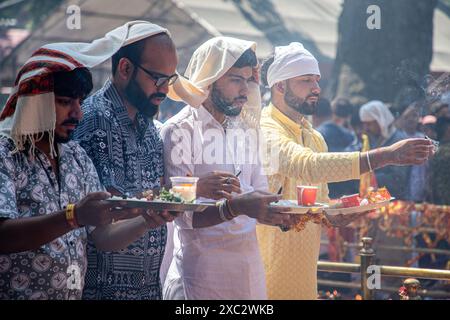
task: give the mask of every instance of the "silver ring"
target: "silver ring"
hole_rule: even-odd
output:
[[[229,178],[226,178],[226,182],[225,180],[226,184],[230,185],[231,183],[231,178],[227,177]]]

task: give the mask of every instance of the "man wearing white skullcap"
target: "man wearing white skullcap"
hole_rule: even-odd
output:
[[[112,195],[134,197],[145,191],[160,187],[160,183],[163,175],[163,153],[161,137],[153,121],[153,117],[167,94],[169,86],[177,79],[176,68],[178,62],[175,46],[167,29],[144,21],[129,22],[130,27],[125,40],[112,56],[112,78],[107,80],[103,87],[83,102],[82,108],[84,116],[74,135],[93,161],[102,183]],[[166,242],[166,222],[175,219],[168,211],[159,212],[148,210],[146,214],[133,219],[90,231],[88,245],[88,263],[83,299],[97,299],[150,300],[161,299],[161,286],[159,272]],[[108,33],[115,35],[120,33],[121,27]]]
[[[262,110],[261,129],[268,145],[278,151],[266,153],[278,157],[266,159],[267,163],[279,163],[278,169],[266,168],[269,175],[269,190],[273,192],[283,187],[283,199],[297,199],[296,185],[309,185],[318,187],[317,202],[329,203],[327,183],[356,179],[366,172],[390,164],[404,165],[424,162],[431,152],[431,143],[423,139],[412,139],[403,141],[390,147],[371,151],[367,153],[328,153],[326,143],[318,131],[314,130],[305,116],[313,114],[320,94],[319,80],[320,74],[318,63],[311,53],[304,48],[302,44],[294,42],[287,46],[276,47],[273,58],[266,61],[262,67],[262,78],[271,89],[271,104]],[[321,228],[320,221],[310,221],[305,225],[297,226],[300,232],[292,231],[284,232],[274,227],[258,226],[257,231],[265,268],[269,299],[317,299],[317,263],[320,245]]]
[[[212,208],[200,213],[187,212],[174,221],[174,244],[173,257],[164,286],[164,299],[267,299],[263,267],[258,248],[255,227],[257,218],[261,223],[291,225],[296,219],[269,209],[268,204],[279,197],[264,191],[268,186],[259,161],[256,141],[251,139],[252,133],[256,136],[259,117],[259,87],[257,81],[257,61],[255,51],[256,43],[228,37],[216,37],[205,42],[194,52],[185,74],[188,79],[182,79],[184,86],[174,85],[171,97],[184,100],[190,104],[163,125],[162,132],[164,144],[165,177],[190,175],[200,177],[197,193],[198,200],[219,201],[219,210]],[[234,136],[245,138],[235,143]]]

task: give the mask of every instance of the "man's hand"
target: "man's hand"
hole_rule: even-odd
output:
[[[231,173],[218,171],[214,171],[205,176],[200,178],[197,183],[197,197],[203,197],[211,199],[217,200],[225,198],[229,200],[232,198],[231,192],[241,193],[240,182],[238,178]]]
[[[386,158],[387,164],[394,165],[419,165],[425,163],[429,157],[433,155],[434,146],[431,140],[425,139],[417,138],[408,139],[402,140],[390,146],[386,147],[387,152],[387,156]]]
[[[254,191],[252,192],[241,195],[235,197],[229,202],[233,212],[238,213],[245,214],[250,217],[258,220],[258,222],[269,225],[284,225],[288,227],[295,225],[298,221],[298,216],[287,213],[291,210],[289,207],[283,207],[279,206],[275,207],[269,207],[270,203],[275,202],[281,199],[281,195],[278,195],[262,191]]]
[[[332,215],[328,215],[325,210],[325,215],[329,222],[330,222],[332,226],[337,227],[344,227],[354,221],[364,216],[365,216],[371,212],[373,212],[373,210],[369,211],[367,211],[359,213],[346,214],[346,215],[342,214]]]
[[[75,212],[77,221],[80,226],[100,226],[109,224],[114,221],[133,218],[141,215],[145,210],[141,208],[126,208],[114,209],[118,204],[110,203],[103,201],[109,198],[111,194],[107,192],[95,192],[89,194],[81,200],[75,205]]]
[[[166,210],[165,211],[161,211],[147,210],[147,211],[142,214],[142,215],[146,221],[147,226],[149,229],[153,229],[165,224],[168,222],[172,222],[174,219],[182,214],[181,212],[170,212]]]
[[[123,194],[119,191],[113,187],[109,187],[105,189],[107,190],[107,192],[111,194],[113,196],[121,197]]]

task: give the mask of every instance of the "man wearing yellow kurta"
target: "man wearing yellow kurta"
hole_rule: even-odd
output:
[[[283,199],[297,199],[296,185],[309,185],[318,186],[317,202],[325,203],[329,201],[327,183],[360,178],[361,174],[386,165],[404,165],[414,162],[424,162],[431,153],[431,145],[426,139],[412,139],[404,140],[390,147],[373,150],[365,153],[356,152],[348,153],[327,153],[327,146],[321,134],[315,130],[304,116],[313,114],[320,92],[319,81],[320,73],[317,61],[300,43],[292,43],[288,46],[276,47],[273,59],[269,59],[262,68],[262,77],[271,89],[272,96],[270,105],[262,110],[261,129],[272,158],[266,158],[269,187],[272,192],[276,192],[283,186]],[[301,232],[292,231],[284,232],[277,228],[268,226],[258,226],[257,233],[265,268],[268,293],[269,299],[317,299],[317,264],[320,246],[321,225],[309,221]]]

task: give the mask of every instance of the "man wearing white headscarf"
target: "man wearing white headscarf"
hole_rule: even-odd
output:
[[[375,141],[374,143],[379,146],[383,144],[383,140],[387,139],[392,135],[396,128],[392,125],[395,119],[388,107],[383,103],[377,100],[373,100],[365,104],[360,108],[359,112],[360,118],[363,123],[365,130],[375,138],[380,139],[380,141]]]
[[[19,71],[14,88],[0,116],[0,184],[2,189],[0,196],[0,299],[81,299],[86,269],[86,233],[83,226],[95,229],[110,225],[113,219],[135,217],[145,213],[141,209],[123,210],[119,212],[111,212],[114,206],[103,201],[111,196],[102,186],[92,161],[78,144],[71,140],[71,135],[82,116],[80,103],[92,89],[92,78],[88,68],[99,64],[109,57],[126,41],[131,26],[128,24],[92,43],[59,43],[46,45],[37,50]]]
[[[327,182],[336,182],[359,178],[362,173],[390,164],[401,165],[424,162],[430,154],[431,146],[429,141],[422,139],[405,140],[390,147],[371,151],[367,153],[354,152],[350,153],[328,153],[326,143],[318,131],[314,130],[305,116],[314,114],[320,91],[319,83],[320,73],[318,63],[314,56],[299,43],[294,42],[286,46],[276,47],[273,58],[266,61],[262,67],[262,79],[271,88],[271,104],[262,110],[261,129],[268,145],[278,151],[266,153],[277,158],[266,159],[266,163],[279,163],[278,168],[266,168],[269,175],[269,190],[273,192],[283,187],[283,199],[297,199],[296,185],[310,185],[318,187],[317,202],[324,203],[329,202]],[[257,228],[258,238],[265,268],[269,299],[317,299],[317,263],[319,254],[321,230],[320,224],[309,221],[301,232],[292,231],[284,232],[276,228],[261,226]]]
[[[383,102],[376,100],[372,100],[360,107],[359,114],[363,127],[363,129],[368,138],[368,142],[370,149],[390,146],[397,142],[408,138],[406,132],[397,128],[394,123],[394,117],[388,107]],[[413,200],[410,193],[411,187],[411,183],[415,183],[413,187],[420,187],[420,181],[413,181],[412,168],[424,168],[425,164],[414,166],[388,166],[374,171],[373,184],[380,186],[387,187],[391,195],[397,199],[404,200]],[[389,250],[375,247],[377,254],[377,258],[380,264],[389,265],[403,265],[411,258],[411,254],[404,252],[400,252],[395,255]],[[399,246],[403,245],[403,239],[390,237],[387,232],[376,228],[369,228],[372,232],[368,235],[373,238],[375,243],[390,246]],[[383,279],[383,285],[390,286],[395,285],[394,279]],[[424,173],[421,173],[422,179],[424,179]],[[377,223],[376,219],[373,223]]]
[[[269,209],[268,204],[280,197],[264,191],[268,185],[258,158],[257,141],[251,139],[257,136],[259,109],[259,88],[257,82],[257,62],[254,42],[227,37],[216,37],[202,44],[194,53],[187,68],[184,84],[181,88],[175,83],[171,97],[184,100],[190,104],[165,123],[162,129],[164,145],[165,177],[190,175],[200,177],[197,193],[199,200],[219,200],[219,210],[212,208],[200,213],[187,212],[174,221],[174,243],[173,258],[164,284],[164,299],[267,299],[263,267],[258,248],[255,227],[257,218],[262,223],[291,225],[296,220],[287,214],[281,214]],[[249,137],[250,141],[243,139],[235,143],[236,135],[240,138]],[[242,199],[249,200],[248,204],[243,204]]]
[[[363,131],[367,134],[369,141],[370,149],[390,146],[397,142],[408,138],[408,135],[403,131],[396,128],[394,124],[394,117],[388,107],[380,101],[373,100],[361,106],[359,113],[363,126]],[[407,186],[411,167],[407,166],[395,167],[389,166],[375,171],[376,183],[380,186],[386,186],[389,190],[392,196],[398,199],[408,200],[408,190]]]

